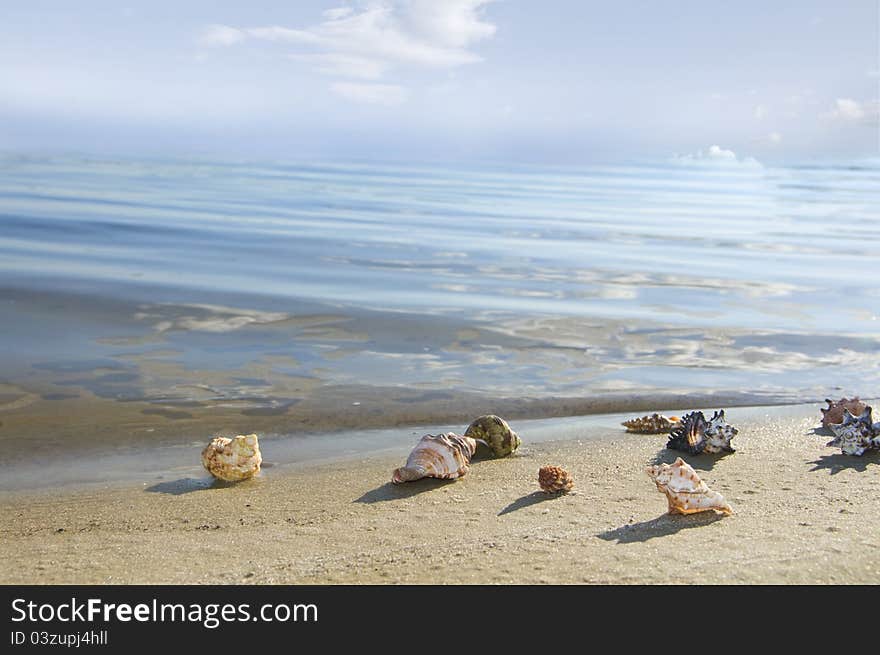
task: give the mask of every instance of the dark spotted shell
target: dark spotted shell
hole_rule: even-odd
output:
[[[831,424],[830,427],[835,436],[827,445],[840,447],[844,454],[849,455],[862,456],[866,450],[880,446],[880,424],[873,424],[871,416],[872,412],[871,407],[866,407],[858,417],[845,408],[843,420],[837,424]]]
[[[724,410],[719,410],[707,421],[702,412],[693,412],[683,417],[679,426],[671,430],[667,448],[678,450],[692,454],[708,453],[735,452],[730,443],[733,437],[737,434],[738,430],[726,422]]]
[[[726,422],[724,410],[719,410],[714,413],[712,417],[708,422],[709,426],[706,431],[707,441],[704,451],[709,453],[730,452],[736,452],[731,445],[732,438],[738,434],[738,429],[730,425]]]

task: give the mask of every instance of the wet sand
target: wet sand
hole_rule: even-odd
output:
[[[138,287],[120,299],[119,290],[35,289],[23,287],[0,287],[3,337],[0,341],[0,460],[0,488],[5,469],[23,459],[65,457],[71,450],[118,451],[203,440],[210,435],[243,432],[290,434],[463,422],[492,411],[517,420],[682,406],[702,408],[816,401],[850,387],[877,395],[870,375],[849,386],[844,372],[869,370],[879,351],[873,336],[763,333],[740,329],[686,328],[645,320],[601,320],[584,317],[503,317],[498,314],[423,315],[380,311],[272,297],[205,293],[194,303],[191,294],[166,288]],[[811,384],[804,362],[822,371],[822,385]]]
[[[686,403],[688,407],[743,406],[763,404],[757,396],[733,392],[706,394],[673,393],[611,394],[581,397],[498,397],[485,393],[368,386],[322,387],[319,392],[274,409],[258,408],[231,399],[172,404],[137,400],[120,401],[86,394],[55,395],[34,393],[21,386],[0,383],[0,447],[5,455],[0,461],[0,488],[5,487],[1,478],[12,468],[38,461],[55,467],[71,456],[126,454],[136,450],[200,443],[213,436],[255,432],[276,435],[319,435],[328,440],[337,439],[339,433],[429,425],[467,425],[473,417],[492,412],[513,419],[525,419],[604,414],[628,407],[633,411],[652,411],[658,407],[674,407]]]
[[[672,461],[679,454],[665,449],[664,435],[629,435],[620,429],[574,420],[560,425],[558,441],[529,442],[529,433],[520,431],[525,443],[516,456],[500,461],[478,457],[466,478],[451,482],[428,480],[397,486],[389,484],[390,470],[401,463],[411,444],[401,445],[364,457],[271,466],[256,480],[230,486],[214,484],[196,466],[179,468],[174,475],[132,483],[0,493],[0,583],[429,583],[880,583],[880,452],[849,458],[826,446],[829,436],[817,432],[819,405],[729,410],[729,420],[741,430],[733,442],[738,452],[724,457],[685,456],[712,489],[721,492],[735,509],[734,516],[720,517],[707,513],[684,517],[666,515],[666,501],[643,471],[650,462]],[[554,498],[537,491],[537,469],[544,464],[564,465],[576,479],[575,493]],[[269,441],[263,455],[272,460]]]

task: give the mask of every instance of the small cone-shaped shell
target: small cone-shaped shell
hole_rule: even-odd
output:
[[[572,476],[566,471],[560,467],[554,466],[546,466],[539,469],[538,478],[539,485],[543,491],[549,493],[568,492],[573,488],[574,484]]]
[[[663,464],[647,467],[646,471],[655,483],[659,491],[666,495],[668,502],[668,514],[688,514],[712,510],[727,515],[733,514],[733,510],[719,493],[711,491],[690,466],[680,457],[672,464]]]
[[[659,434],[668,433],[670,430],[679,425],[680,419],[675,416],[666,416],[655,413],[649,416],[648,415],[622,422],[622,425],[627,428],[627,432],[646,434]]]
[[[470,460],[476,449],[476,441],[472,438],[460,436],[452,433],[437,435],[424,435],[409,456],[405,466],[393,471],[392,482],[399,483],[430,477],[444,479],[453,479],[463,476],[468,472]]]
[[[826,428],[832,429],[832,424],[839,424],[843,422],[845,411],[848,411],[855,416],[860,416],[867,406],[867,405],[856,396],[852,399],[842,398],[836,402],[829,399],[824,400],[829,404],[828,408],[821,408],[822,416],[822,426]]]
[[[256,434],[234,436],[234,438],[220,437],[213,438],[202,452],[202,462],[204,466],[213,476],[226,481],[238,481],[250,478],[260,471],[262,459]]]
[[[485,415],[477,418],[470,424],[465,433],[466,436],[484,441],[497,457],[505,457],[514,452],[521,444],[520,438],[510,427],[504,419],[494,415]]]

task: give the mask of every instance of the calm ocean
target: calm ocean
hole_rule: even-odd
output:
[[[324,426],[332,429],[334,412],[326,398],[340,394],[348,408],[375,393],[395,398],[414,424],[424,416],[414,409],[468,394],[515,399],[625,397],[670,391],[694,395],[728,392],[776,401],[814,400],[841,393],[880,396],[880,160],[786,167],[683,161],[562,169],[363,164],[275,163],[8,156],[0,157],[0,384],[0,408],[21,408],[24,396],[69,400],[83,398],[152,403],[157,422],[183,417],[197,404],[239,408],[254,415],[294,416],[324,398]]]

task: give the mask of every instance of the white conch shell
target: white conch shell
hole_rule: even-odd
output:
[[[430,477],[445,479],[453,479],[463,476],[468,472],[470,460],[476,449],[476,439],[449,433],[423,436],[409,456],[405,466],[394,470],[391,482],[400,483]]]
[[[238,481],[250,478],[260,471],[262,459],[256,434],[234,436],[235,438],[217,437],[211,440],[202,453],[202,462],[206,469],[214,476],[226,481]]]
[[[679,457],[673,464],[663,464],[647,467],[646,471],[655,483],[658,489],[666,495],[670,514],[688,514],[712,510],[728,515],[732,514],[733,510],[719,493],[711,491],[708,487],[699,477],[692,467]]]

